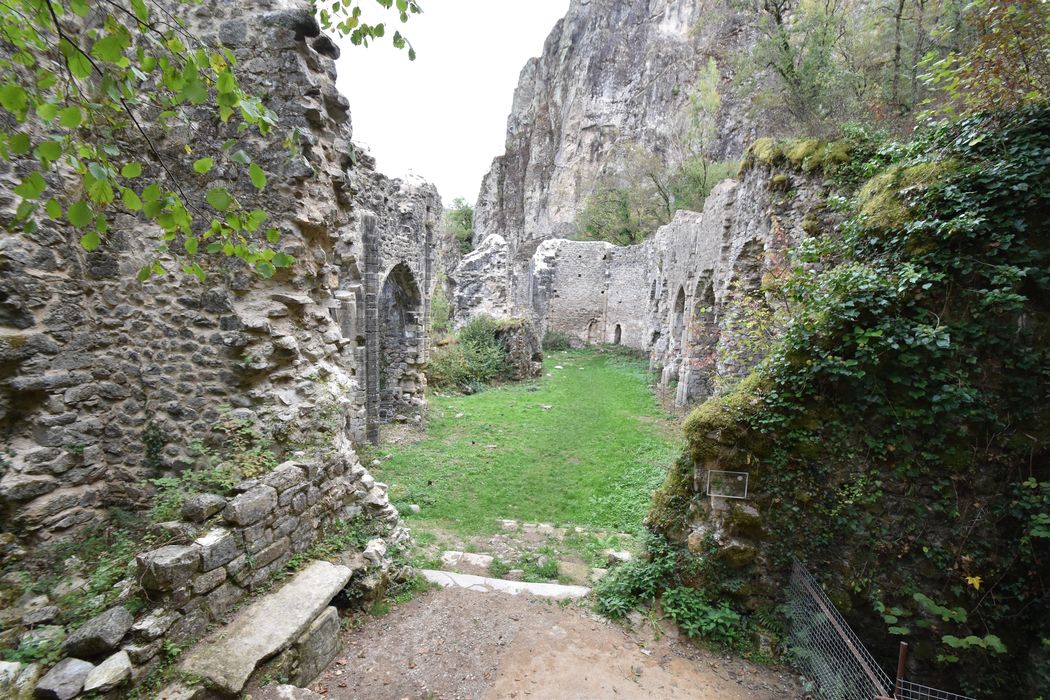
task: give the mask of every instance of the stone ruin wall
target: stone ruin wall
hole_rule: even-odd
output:
[[[719,351],[739,342],[725,326],[737,299],[760,289],[764,274],[783,269],[789,249],[805,236],[803,220],[821,213],[826,192],[822,181],[796,172],[786,184],[765,167],[752,166],[738,181],[727,180],[714,187],[702,213],[682,211],[641,245],[618,247],[607,243],[552,239],[541,242],[522,270],[497,235],[488,237],[480,249],[467,256],[457,273],[456,323],[482,312],[500,317],[527,316],[544,333],[552,331],[568,335],[580,344],[617,343],[648,353],[652,368],[660,372],[660,385],[674,390],[675,404],[681,407],[715,394],[718,376],[739,375],[749,369],[718,362]],[[497,290],[501,282],[521,279],[525,288],[518,292],[503,290],[479,303],[477,290]],[[494,304],[491,299],[512,299],[518,296],[528,299],[528,305]]]
[[[132,218],[118,218],[100,250],[88,254],[78,247],[78,233],[47,219],[34,234],[5,234],[0,241],[0,411],[4,455],[0,491],[4,528],[35,542],[97,520],[112,506],[133,507],[149,500],[142,480],[192,466],[191,442],[207,439],[225,411],[290,444],[305,444],[317,430],[358,438],[375,433],[383,416],[377,401],[380,369],[398,389],[396,402],[421,407],[425,382],[419,369],[426,358],[426,311],[433,286],[433,243],[440,225],[441,200],[431,185],[390,180],[375,172],[371,160],[354,153],[347,101],[334,90],[336,47],[320,35],[305,9],[258,2],[252,14],[220,2],[199,6],[178,6],[202,40],[226,45],[237,55],[241,82],[279,115],[280,127],[301,129],[301,152],[293,157],[257,138],[239,142],[270,174],[270,185],[258,198],[244,174],[217,167],[205,177],[175,170],[192,198],[221,183],[248,206],[263,204],[282,233],[280,249],[296,257],[297,264],[266,281],[236,264],[215,264],[205,284],[176,273],[140,284],[134,274],[149,258],[157,235]],[[375,352],[387,319],[380,319],[384,283],[396,266],[415,288],[414,308],[404,310],[408,328],[390,359]],[[236,133],[201,111],[191,127],[154,135],[170,163],[184,165],[175,155],[203,141],[217,146]],[[0,202],[7,218],[18,203],[10,189],[18,174],[17,162],[0,175]]]
[[[335,90],[336,45],[320,33],[306,3],[256,2],[251,9],[216,1],[175,7],[204,44],[226,46],[237,56],[239,81],[279,116],[279,129],[299,129],[299,151],[292,156],[259,137],[240,135],[205,110],[190,112],[191,123],[165,131],[147,127],[192,201],[217,184],[227,187],[246,208],[265,208],[282,234],[278,247],[298,261],[267,280],[246,270],[240,261],[211,261],[206,284],[177,272],[138,283],[135,274],[153,256],[159,233],[130,217],[118,217],[97,252],[84,252],[76,231],[46,218],[34,233],[0,236],[0,506],[5,560],[15,563],[32,548],[105,521],[113,509],[136,510],[151,504],[149,480],[204,464],[195,444],[221,444],[223,421],[252,425],[283,462],[273,473],[237,485],[230,497],[203,495],[186,502],[181,520],[156,527],[162,548],[140,554],[106,613],[66,639],[62,654],[98,661],[122,649],[130,658],[135,682],[157,665],[162,641],[188,643],[320,538],[330,524],[360,515],[378,537],[345,562],[355,573],[349,585],[360,592],[380,587],[391,564],[385,548],[407,536],[382,484],[376,483],[355,453],[354,443],[377,436],[381,423],[423,410],[429,303],[433,289],[435,245],[441,236],[441,200],[433,185],[387,179],[353,146],[348,101]],[[257,194],[244,172],[219,164],[204,177],[191,172],[184,154],[206,142],[217,149],[228,137],[233,138],[269,173],[269,187]],[[4,646],[19,646],[19,634],[66,634],[49,616],[20,627],[14,606],[4,612]],[[9,220],[18,202],[11,190],[23,164],[0,164],[0,219]],[[150,601],[149,612],[134,623],[118,604],[138,594]],[[76,637],[90,637],[92,627],[105,626],[112,640],[102,648],[82,649]],[[156,164],[146,163],[146,175],[160,177]],[[178,262],[162,256],[166,268],[177,271]],[[22,675],[42,672],[37,665],[25,667]],[[84,580],[71,571],[70,587]]]

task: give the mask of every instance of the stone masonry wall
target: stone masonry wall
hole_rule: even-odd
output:
[[[639,246],[617,247],[606,243],[551,239],[540,243],[527,268],[528,307],[511,306],[510,315],[527,315],[543,332],[554,331],[568,335],[581,343],[617,343],[650,353],[652,367],[661,373],[660,385],[673,389],[677,406],[704,399],[716,391],[717,377],[743,373],[748,368],[719,363],[719,350],[734,346],[742,340],[727,332],[727,319],[743,295],[759,292],[765,274],[783,269],[788,250],[806,235],[802,225],[807,217],[821,215],[826,192],[820,180],[796,172],[787,176],[756,164],[738,181],[726,180],[714,188],[702,213],[678,211],[672,222]],[[496,285],[494,277],[468,279],[468,270],[461,269],[456,280],[471,287]],[[477,255],[473,267],[483,275],[499,265],[485,265],[485,255]],[[767,294],[759,294],[770,308],[776,301]]]
[[[34,234],[0,235],[0,508],[5,528],[29,544],[104,518],[110,507],[135,508],[149,501],[143,480],[196,465],[191,445],[213,439],[212,426],[231,410],[280,444],[303,444],[320,430],[364,437],[370,422],[378,431],[378,407],[369,401],[383,359],[366,347],[381,332],[376,291],[394,266],[403,264],[417,283],[422,329],[433,283],[433,243],[442,208],[436,190],[425,183],[390,180],[374,172],[372,160],[355,154],[346,100],[334,90],[334,45],[324,42],[305,6],[259,1],[251,10],[215,2],[177,7],[205,43],[226,45],[237,57],[241,82],[278,114],[281,128],[299,128],[302,149],[291,155],[219,122],[209,113],[192,114],[192,128],[176,126],[153,136],[193,199],[215,184],[225,185],[247,207],[263,205],[282,234],[280,248],[298,262],[266,281],[238,264],[212,262],[205,285],[176,273],[140,284],[134,274],[153,255],[157,233],[130,217],[118,217],[99,251],[87,254],[77,245],[78,233],[46,218]],[[244,173],[219,165],[205,177],[186,171],[185,149],[219,144],[232,137],[270,173],[268,189],[257,196]],[[19,163],[0,165],[0,218],[8,218],[19,200],[10,191]],[[425,333],[415,332],[416,363],[426,361]],[[407,383],[409,398],[422,403],[423,381]],[[370,359],[376,366],[376,378],[366,372]],[[178,262],[161,258],[169,269],[178,269]]]

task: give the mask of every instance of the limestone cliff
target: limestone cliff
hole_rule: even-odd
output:
[[[475,212],[475,243],[496,232],[508,240],[512,256],[528,241],[574,235],[577,210],[603,170],[616,169],[625,145],[635,143],[661,159],[672,162],[680,158],[676,145],[683,130],[687,104],[701,66],[711,57],[722,59],[727,48],[746,40],[747,33],[731,13],[705,11],[705,4],[692,0],[573,0],[566,16],[559,21],[547,39],[541,56],[530,60],[522,70],[508,122],[506,152],[496,159],[483,181]],[[716,152],[740,154],[748,134],[732,100],[725,98],[718,122]]]

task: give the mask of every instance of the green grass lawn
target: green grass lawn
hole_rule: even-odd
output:
[[[665,471],[681,448],[675,422],[661,410],[647,386],[651,380],[644,362],[600,349],[547,353],[543,377],[531,383],[505,385],[470,396],[431,396],[427,439],[412,445],[382,444],[377,453],[383,464],[374,470],[377,477],[391,486],[391,498],[407,516],[404,506],[413,502],[423,509],[409,521],[422,525],[430,523],[464,535],[496,532],[498,518],[637,531],[647,510],[651,493],[662,481]]]

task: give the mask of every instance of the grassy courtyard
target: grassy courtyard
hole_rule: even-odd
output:
[[[632,533],[640,528],[653,490],[658,486],[680,446],[675,422],[660,409],[648,386],[650,381],[645,362],[601,349],[547,353],[543,376],[534,382],[501,386],[468,396],[432,395],[426,439],[412,444],[384,444],[375,452],[383,464],[374,470],[378,478],[391,485],[391,497],[411,523],[436,526],[465,535],[496,532],[499,518],[564,525],[584,525]],[[423,511],[412,517],[404,506],[417,503]]]

